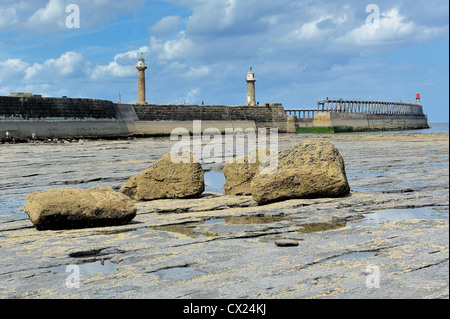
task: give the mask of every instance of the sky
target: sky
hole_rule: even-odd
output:
[[[142,53],[148,66],[146,73],[147,102],[154,104],[195,104],[244,105],[246,101],[246,74],[252,66],[256,79],[256,100],[261,103],[282,103],[285,109],[316,108],[318,100],[326,98],[414,101],[416,93],[421,93],[421,101],[430,123],[449,121],[449,2],[445,0],[346,0],[323,1],[301,0],[112,0],[0,0],[0,95],[7,95],[11,92],[28,92],[49,97],[95,98],[128,103],[135,103],[138,98],[136,62]]]

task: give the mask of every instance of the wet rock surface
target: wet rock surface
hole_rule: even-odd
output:
[[[448,298],[449,267],[448,194],[449,181],[448,168],[448,134],[348,134],[307,136],[308,140],[331,141],[343,156],[351,193],[343,198],[294,199],[259,206],[251,196],[230,196],[206,190],[199,198],[181,199],[163,199],[146,202],[135,202],[138,214],[128,225],[74,230],[37,231],[22,209],[28,193],[59,187],[77,187],[85,189],[106,185],[118,191],[131,176],[139,174],[168,152],[173,143],[167,139],[148,139],[124,141],[90,141],[73,144],[0,145],[3,167],[0,182],[0,296],[4,298],[420,298]],[[296,144],[307,138],[301,135],[284,134],[279,136],[279,149]],[[70,278],[72,265],[81,267],[79,287],[71,286]],[[209,163],[202,166],[207,171],[222,171],[224,163]],[[298,246],[280,247],[274,243],[281,240],[298,242]],[[409,215],[405,212],[426,209],[427,215]]]

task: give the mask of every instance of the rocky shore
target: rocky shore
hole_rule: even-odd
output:
[[[2,145],[0,155],[3,165],[0,185],[0,298],[374,298],[448,298],[449,269],[448,230],[449,196],[449,134],[370,133],[366,134],[313,135],[279,134],[279,149],[299,144],[305,140],[329,141],[337,148],[344,159],[350,191],[348,196],[336,198],[292,199],[260,205],[250,196],[235,196],[209,190],[207,181],[205,191],[199,198],[154,200],[146,202],[135,201],[136,217],[126,225],[73,230],[37,231],[23,210],[26,194],[58,187],[71,187],[87,189],[94,187],[111,187],[117,191],[131,178],[149,167],[169,151],[174,142],[164,138],[111,141],[83,141],[75,143],[53,143]],[[205,171],[222,172],[225,163],[202,163]],[[80,270],[79,283],[73,281],[72,265]]]

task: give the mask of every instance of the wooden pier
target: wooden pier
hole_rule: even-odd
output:
[[[321,100],[317,102],[317,108],[293,109],[285,109],[286,115],[292,120],[290,131],[293,131],[294,125],[297,131],[312,132],[326,128],[330,131],[359,131],[407,129],[413,129],[428,128],[427,117],[424,113],[419,94],[417,95],[416,102],[390,101],[329,99]]]
[[[359,100],[328,99],[324,100],[318,101],[317,106],[317,112],[329,112],[352,113],[377,114],[406,114],[423,115],[423,110],[422,105],[419,101],[415,103],[396,101],[379,101]]]

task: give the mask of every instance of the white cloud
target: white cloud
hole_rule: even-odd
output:
[[[92,79],[96,80],[103,79],[111,79],[111,77],[126,77],[131,76],[136,74],[136,70],[132,70],[134,69],[128,65],[121,65],[114,61],[115,62],[112,62],[107,65],[99,65],[94,68],[91,75]]]
[[[20,72],[25,70],[29,65],[29,64],[25,62],[20,59],[8,59],[8,60],[1,62],[0,63],[0,70],[2,71],[0,74],[5,74],[3,73],[10,71],[8,70],[12,70],[16,72]]]
[[[72,52],[67,52],[63,54],[60,58],[53,60],[53,59],[46,61],[46,67],[52,68],[52,67],[56,69],[58,73],[63,76],[68,76],[82,73],[86,73],[88,66],[86,59],[79,53],[71,51]]]
[[[210,38],[253,35],[266,31],[270,25],[274,25],[285,17],[286,12],[289,12],[292,6],[292,1],[286,0],[280,0],[276,1],[268,0],[247,0],[243,1],[231,0],[212,1],[208,0],[170,0],[170,1],[189,8],[192,13],[186,20],[182,20],[186,22],[186,31],[190,36]]]
[[[178,31],[179,26],[181,17],[177,16],[168,16],[163,18],[148,29],[153,34],[159,36],[166,36]]]
[[[6,7],[0,6],[0,30],[5,29],[7,29],[13,26],[19,22],[17,15],[16,9],[13,7]]]
[[[151,37],[150,46],[150,51],[152,55],[156,56],[158,60],[176,60],[178,59],[183,60],[187,57],[189,57],[196,54],[195,50],[201,50],[197,45],[197,47],[191,39],[187,38],[184,31],[180,31],[176,39],[164,41],[160,40],[153,36]]]
[[[387,12],[380,15],[380,25],[378,29],[365,24],[362,25],[349,31],[344,35],[336,39],[335,43],[350,45],[373,46],[377,46],[390,45],[399,46],[399,45],[417,42],[417,40],[430,40],[439,35],[442,35],[448,27],[434,27],[420,26],[411,21],[407,21],[406,17],[401,15],[398,9],[394,8]]]
[[[330,29],[319,29],[318,24],[331,18],[330,16],[325,16],[311,22],[303,24],[298,30],[294,30],[290,35],[289,38],[296,38],[300,40],[304,40],[321,38],[325,35],[330,33],[333,31]]]
[[[118,63],[119,64],[135,64],[137,60],[141,57],[141,53],[145,55],[149,53],[149,47],[147,46],[143,46],[138,49],[128,51],[124,53],[119,53],[114,56],[114,61]]]
[[[71,51],[62,54],[58,59],[47,59],[43,64],[36,63],[25,70],[25,80],[58,82],[59,78],[74,77],[84,77],[89,71],[89,62],[79,53]]]
[[[188,71],[185,72],[184,75],[185,76],[189,78],[196,77],[203,77],[208,75],[211,71],[211,67],[207,66],[191,66]]]
[[[61,29],[65,27],[65,7],[62,0],[50,0],[45,7],[37,10],[27,21],[27,27],[38,31],[38,33],[47,33],[55,27]]]
[[[86,79],[90,69],[90,64],[80,53],[69,51],[57,58],[53,58],[46,60],[42,63],[37,63],[31,64],[21,59],[8,59],[4,61],[0,61],[0,74],[1,94],[9,94],[9,92],[31,92],[44,95],[57,96],[72,94],[86,83]]]
[[[118,15],[133,11],[139,10],[143,5],[145,0],[131,0],[127,1],[115,0],[36,0],[31,1],[3,0],[0,6],[0,30],[26,30],[30,29],[35,30],[41,35],[47,35],[66,29],[66,19],[71,13],[66,13],[66,7],[71,4],[76,4],[80,9],[80,16],[83,28],[89,28],[116,19]]]
[[[91,78],[94,80],[128,77],[135,76],[137,71],[136,72],[135,65],[137,60],[141,55],[141,53],[147,54],[149,50],[149,47],[145,46],[136,50],[126,51],[128,52],[116,54],[113,61],[106,65],[98,65],[93,68],[90,74]]]
[[[26,70],[30,65],[20,59],[7,59],[6,61],[0,62],[0,84],[4,85],[12,83],[21,79],[24,75]]]

